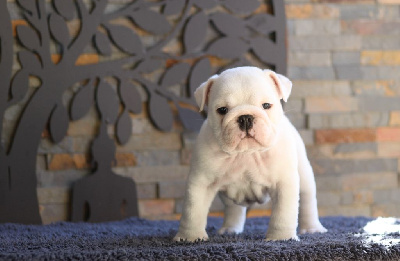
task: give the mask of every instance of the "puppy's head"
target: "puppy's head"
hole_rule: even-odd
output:
[[[287,101],[291,91],[292,85],[291,81],[285,77],[270,70],[264,70],[254,67],[240,67],[227,70],[218,75],[214,75],[199,87],[195,92],[195,97],[201,111],[207,104],[208,110],[208,123],[217,139],[222,150],[228,153],[232,153],[250,151],[263,151],[273,146],[276,141],[279,130],[279,124],[283,117],[283,112],[280,100]]]

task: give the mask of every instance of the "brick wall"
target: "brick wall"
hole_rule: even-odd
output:
[[[389,215],[400,215],[400,189],[398,179],[400,165],[400,0],[285,0],[287,16],[288,54],[288,75],[294,82],[293,93],[284,109],[303,137],[316,174],[320,215],[364,215],[368,216]],[[141,115],[131,115],[133,123],[131,140],[125,145],[118,147],[114,171],[121,175],[134,178],[138,186],[140,216],[151,218],[176,218],[181,212],[185,181],[188,173],[190,155],[196,135],[192,133],[184,133],[178,123],[170,133],[159,132],[151,125],[144,109]],[[38,153],[37,164],[38,192],[41,215],[44,223],[69,219],[70,185],[90,172],[90,160],[87,155],[90,142],[97,129],[96,113],[94,109],[87,116],[70,124],[67,135],[60,144],[55,145],[50,142],[45,131]],[[7,142],[22,106],[16,105],[7,110],[4,120],[5,130],[3,140]],[[24,23],[17,11],[14,1],[9,0],[8,4],[14,25]],[[79,58],[81,64],[98,62],[99,56],[89,54]],[[257,206],[252,210],[251,215],[269,214],[268,206]],[[219,213],[223,206],[217,198],[212,207],[212,213]]]
[[[357,0],[351,1],[329,0],[287,0],[289,69],[288,75],[294,83],[293,93],[286,107],[287,113],[300,130],[307,144],[309,155],[316,175],[319,209],[321,215],[358,215],[375,216],[400,215],[400,190],[399,186],[400,154],[400,0]]]

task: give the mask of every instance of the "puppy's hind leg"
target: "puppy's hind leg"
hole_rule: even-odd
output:
[[[300,195],[299,218],[299,227],[300,225],[299,233],[302,234],[306,233],[325,232],[327,231],[322,225],[319,220],[318,215],[316,192],[316,186],[313,171],[307,156],[304,144],[299,135],[297,133],[296,142],[297,140],[298,167],[299,174],[300,178]]]
[[[221,192],[219,192],[219,195],[221,199],[225,206],[224,213],[224,219],[222,227],[220,228],[218,232],[219,234],[232,233],[238,234],[242,232],[243,232],[243,230],[246,218],[246,207],[235,204],[232,200],[227,197]]]

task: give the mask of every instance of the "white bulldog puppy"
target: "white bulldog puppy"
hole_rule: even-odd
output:
[[[209,208],[215,196],[219,194],[225,206],[224,221],[219,233],[239,233],[243,231],[246,215],[246,207],[254,203],[263,203],[270,198],[272,202],[272,212],[266,237],[267,240],[279,240],[298,239],[296,233],[299,218],[300,233],[327,232],[318,219],[315,181],[313,171],[307,157],[304,144],[299,134],[284,114],[280,101],[282,98],[286,102],[291,92],[292,84],[289,79],[270,70],[264,70],[254,67],[240,67],[227,70],[218,75],[213,76],[196,90],[194,95],[201,111],[208,106],[208,116],[201,128],[193,154],[181,220],[178,232],[174,239],[176,241],[186,241],[207,240],[208,236],[205,230]]]

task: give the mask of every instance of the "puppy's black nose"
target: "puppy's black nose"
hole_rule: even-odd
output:
[[[239,115],[238,122],[240,130],[245,131],[249,130],[253,127],[253,123],[254,117],[251,115],[241,115],[240,117]]]

